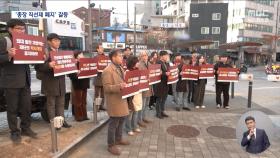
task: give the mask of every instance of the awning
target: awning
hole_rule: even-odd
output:
[[[233,42],[229,43],[225,43],[220,45],[219,48],[222,49],[236,49],[240,47],[249,46],[262,46],[263,44],[264,43],[254,42]]]

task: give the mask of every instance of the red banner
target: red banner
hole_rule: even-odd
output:
[[[123,88],[121,92],[122,94],[122,99],[132,96],[138,93],[139,93],[140,76],[140,71],[138,70],[135,70],[131,71],[126,71],[125,76],[125,81],[127,85],[124,89]]]
[[[96,59],[94,58],[80,58],[79,61],[78,68],[79,70],[78,79],[89,78],[97,76],[97,66]]]
[[[199,69],[201,69],[197,66],[188,65],[184,65],[182,68],[182,72],[181,70],[182,76],[182,80],[198,80],[199,76]]]
[[[214,66],[210,64],[205,64],[207,65],[201,65],[200,68],[199,75],[199,79],[201,79],[214,78]]]
[[[238,74],[239,70],[238,68],[218,68],[218,82],[238,82],[239,78]]]
[[[141,92],[149,90],[149,70],[139,70],[140,72],[140,78],[139,91]]]
[[[168,72],[169,70],[170,74],[168,77],[168,83],[166,84],[173,84],[177,82],[178,80],[178,68],[175,64],[174,66],[170,66]]]
[[[161,80],[161,65],[159,64],[154,64],[150,65],[148,69],[149,69],[149,85],[152,85],[160,82]]]
[[[13,47],[16,48],[16,53],[14,57],[13,56],[14,62],[14,64],[35,64],[44,63],[44,51],[45,45],[44,41],[45,41],[43,37],[39,36],[35,36],[24,34],[13,33]]]
[[[111,62],[111,61],[108,56],[102,55],[104,56],[100,55],[96,57],[95,56],[97,63],[97,71],[99,72],[103,72],[103,71]]]
[[[51,60],[54,61],[55,61],[55,66],[53,70],[54,70],[54,76],[59,76],[74,73],[78,72],[76,64],[76,59],[74,58],[73,51],[61,51],[57,52],[55,51],[51,51],[50,54]]]

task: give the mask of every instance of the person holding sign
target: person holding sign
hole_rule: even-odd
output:
[[[221,68],[232,68],[232,66],[226,62],[228,61],[228,55],[222,55],[219,57],[220,61],[216,64],[215,64],[214,68],[215,72],[215,76],[216,92],[216,100],[217,108],[221,108],[222,106],[221,95],[223,92],[223,107],[227,109],[229,109],[229,92],[230,82],[218,82],[218,69]]]
[[[194,95],[194,104],[196,109],[203,108],[205,108],[205,105],[203,105],[205,92],[205,87],[207,83],[207,79],[199,79],[196,81],[194,81],[195,86]],[[206,61],[204,56],[200,55],[197,58],[197,64],[195,65],[200,66],[206,64]]]
[[[105,103],[106,101],[107,107],[107,112],[110,118],[109,117],[108,134],[107,140],[108,146],[108,150],[111,154],[116,155],[120,155],[121,153],[120,149],[115,145],[129,145],[130,143],[122,138],[122,134],[123,126],[125,119],[129,114],[128,104],[126,99],[122,99],[122,95],[121,90],[125,88],[126,87],[126,83],[124,81],[124,71],[122,67],[121,66],[123,58],[122,55],[121,51],[116,49],[112,51],[109,55],[109,57],[112,62],[107,68],[105,68],[102,74],[102,82],[104,89]]]
[[[139,111],[143,110],[142,109],[142,92],[138,92],[138,93],[128,98],[127,97],[130,112],[129,116],[126,118],[125,129],[127,131],[128,135],[133,136],[135,131],[135,133],[140,133],[141,131],[139,127],[138,126],[138,121],[137,119]],[[131,56],[127,58],[127,67],[128,71],[131,71],[138,70],[137,66],[138,64],[138,58],[135,56]]]
[[[54,117],[59,116],[65,117],[64,116],[65,95],[66,91],[65,80],[65,75],[54,77],[54,67],[56,66],[55,61],[51,61],[50,52],[53,51],[58,51],[61,42],[60,38],[57,34],[53,33],[52,33],[47,36],[47,40],[48,44],[49,47],[47,52],[45,52],[46,60],[44,64],[37,65],[36,64],[35,69],[37,72],[37,77],[42,81],[41,84],[41,88],[42,94],[46,95],[47,101],[47,108],[48,116],[50,120],[54,119]],[[71,126],[65,120],[62,127],[66,128],[70,128]]]
[[[148,104],[149,106],[150,98],[153,94],[153,88],[151,84],[149,87],[149,90],[143,92],[142,94],[143,98],[143,102],[142,109],[139,113],[138,116],[138,124],[142,127],[144,127],[147,126],[143,123],[148,123],[152,122],[148,119],[147,118],[147,113],[146,115]],[[148,60],[148,56],[147,51],[143,51],[141,52],[140,53],[140,61],[138,66],[139,68],[139,70],[148,70],[150,63]]]
[[[89,119],[87,116],[87,90],[89,87],[89,78],[79,79],[78,78],[78,74],[74,73],[68,75],[72,83],[72,111],[76,121],[80,121],[89,120]],[[81,51],[77,51],[76,53],[75,51],[74,57],[77,59],[83,58],[84,56],[82,52]]]
[[[154,94],[155,92],[156,100],[156,117],[163,119],[163,117],[168,117],[168,116],[165,112],[165,103],[168,95],[169,87],[167,83],[168,81],[168,77],[170,74],[170,72],[168,72],[169,66],[169,64],[167,63],[169,59],[169,55],[167,51],[160,51],[160,59],[157,63],[157,64],[161,64],[161,69],[162,73],[161,78],[161,82],[155,85]]]
[[[97,99],[98,98],[102,98],[102,102],[100,106],[99,104],[99,110],[107,110],[104,107],[104,94],[102,80],[101,78],[102,72],[98,72],[97,77],[94,78],[94,83],[93,81],[95,91],[94,95],[95,103]],[[103,48],[101,43],[100,43],[96,46],[97,56],[94,57],[97,58],[98,63],[99,62],[98,58],[104,58],[105,54],[104,53],[104,48]],[[96,106],[95,104],[94,106]]]
[[[32,106],[31,99],[31,89],[30,91],[31,82],[29,65],[17,64],[13,64],[13,58],[16,53],[16,49],[12,47],[13,43],[12,42],[12,33],[16,33],[23,34],[25,33],[25,24],[23,21],[16,19],[12,19],[7,22],[7,26],[9,34],[7,37],[1,37],[0,40],[0,88],[4,88],[5,97],[7,104],[7,115],[8,123],[10,130],[10,137],[13,142],[18,143],[21,141],[21,135],[25,135],[30,137],[35,138],[37,134],[31,130],[30,125],[31,127],[31,104]],[[21,123],[20,125],[21,131],[17,126],[17,118],[19,112],[20,114]]]
[[[189,65],[191,60],[191,58],[187,56],[182,56],[181,58],[181,62],[178,66],[179,72],[179,79],[176,85],[176,90],[178,94],[177,101],[177,105],[176,110],[179,111],[180,111],[182,107],[185,110],[191,111],[190,110],[188,107],[187,97],[188,95],[188,80],[182,80],[182,75],[181,73],[184,65]]]

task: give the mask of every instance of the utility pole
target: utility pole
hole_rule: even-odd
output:
[[[127,26],[129,29],[129,13],[128,4],[128,0],[127,1]]]
[[[98,16],[98,26],[101,27],[101,5],[99,5],[99,9],[98,13],[99,11]],[[98,31],[98,41],[100,42],[101,41],[100,28]]]
[[[88,0],[88,21],[89,25],[88,36],[88,50],[91,54],[92,52],[92,18],[91,5],[90,0]]]
[[[272,61],[276,62],[274,61],[276,61],[277,47],[278,33],[278,29],[279,15],[279,8],[280,10],[279,5],[279,1],[277,1],[278,3],[277,4],[277,8],[275,9],[277,9],[276,24],[275,38],[274,45],[274,51],[275,51]]]
[[[134,5],[134,55],[136,55],[136,5]]]
[[[48,33],[47,20],[48,19],[43,19],[43,35],[46,39]],[[47,9],[46,0],[42,0],[42,7],[43,11],[46,11]]]

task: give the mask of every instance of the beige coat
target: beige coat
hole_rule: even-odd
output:
[[[134,108],[135,111],[139,111],[142,110],[142,93],[137,93],[139,94],[134,95],[132,101]]]
[[[128,105],[127,103],[127,99],[122,99],[121,91],[120,87],[121,89],[120,83],[124,82],[115,65],[111,63],[107,68],[105,68],[102,74],[102,80],[104,91],[105,101],[107,105],[107,112],[110,117],[120,117],[127,116],[129,113]]]
[[[144,91],[142,94],[143,97],[151,97],[153,95],[153,91],[152,86],[150,86],[148,91]],[[147,70],[149,65],[150,65],[149,61],[148,64],[146,64],[142,61],[140,61],[138,66],[139,70]]]

